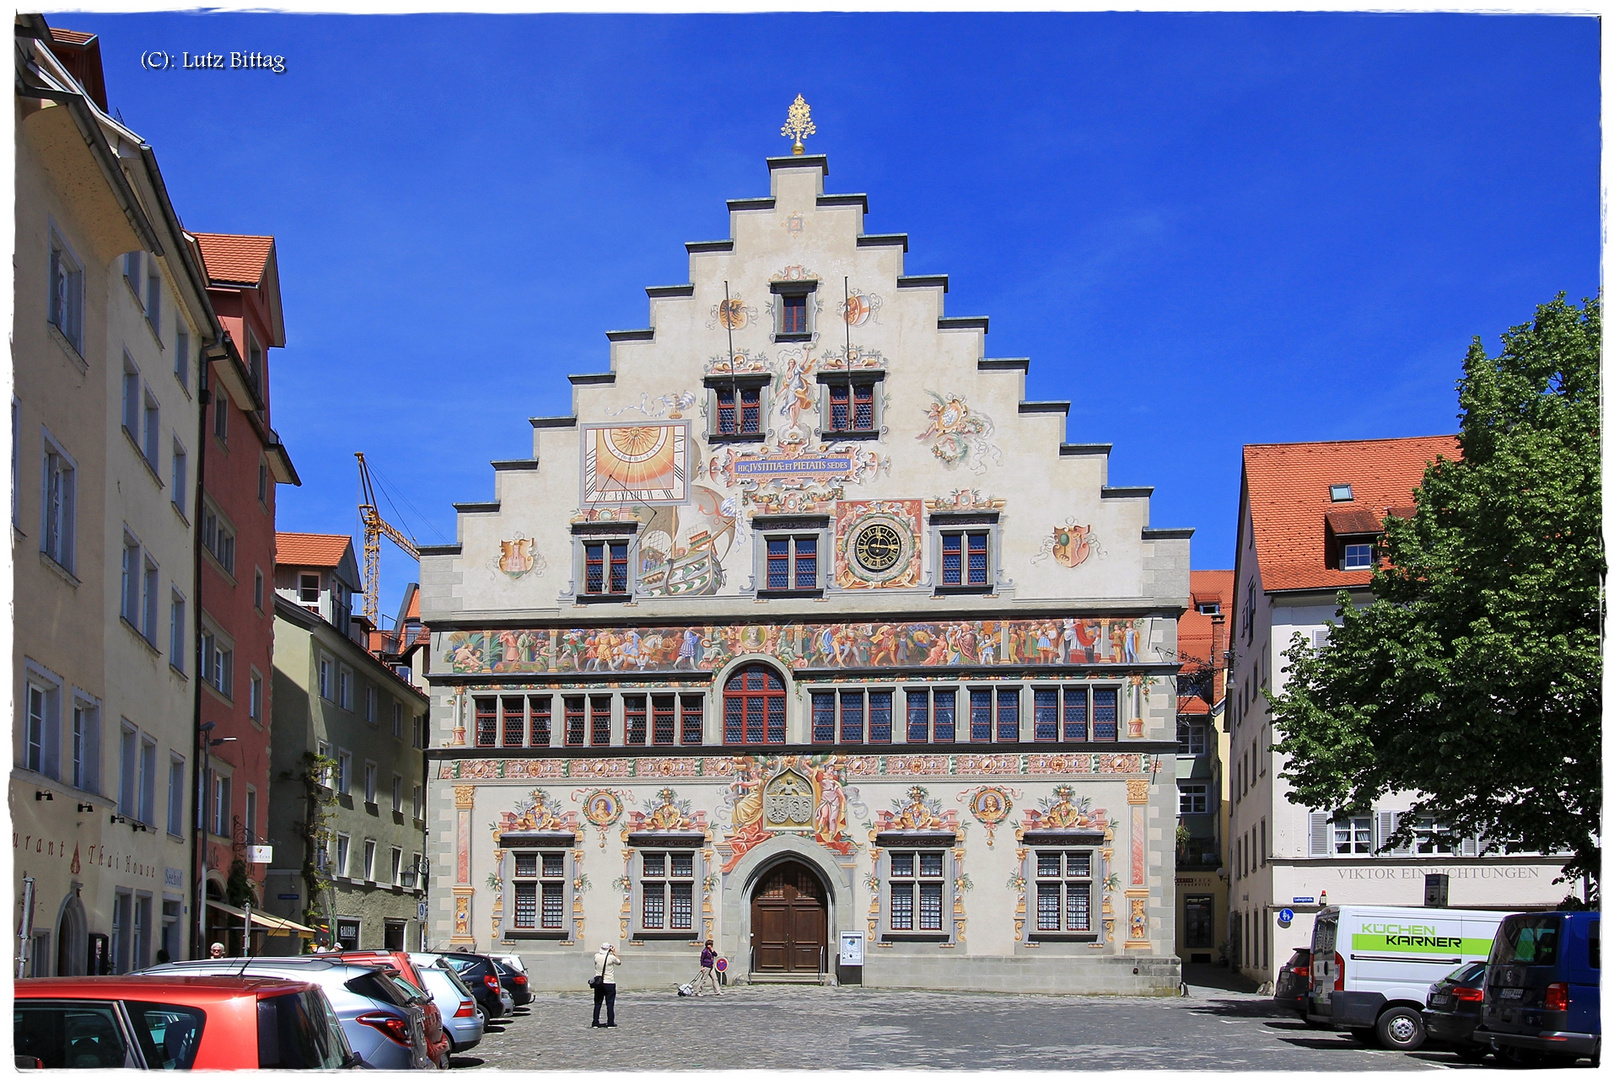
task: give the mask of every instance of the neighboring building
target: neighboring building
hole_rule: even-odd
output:
[[[203,429],[194,435],[196,471],[203,489],[199,521],[201,680],[200,713],[203,735],[212,742],[202,783],[201,856],[208,907],[206,942],[223,941],[230,955],[239,955],[242,921],[236,910],[245,900],[262,909],[265,863],[250,861],[251,846],[264,844],[270,785],[270,692],[274,638],[273,595],[276,484],[299,482],[288,455],[270,426],[268,349],[285,345],[274,238],[198,233],[212,305],[225,331],[224,347],[203,366]]]
[[[274,685],[271,692],[273,743],[269,840],[274,850],[265,890],[269,913],[316,927],[347,948],[419,949],[422,945],[418,915],[424,830],[423,756],[415,735],[424,728],[427,698],[368,650],[372,628],[353,612],[354,597],[363,593],[350,536],[279,532],[276,536]],[[270,949],[282,950],[290,940],[270,938]]]
[[[190,794],[195,742],[195,471],[186,464],[197,440],[197,355],[220,338],[194,245],[180,227],[151,148],[107,112],[97,39],[25,15],[16,18],[16,211],[13,433],[14,692],[16,729],[10,796],[18,899],[25,876],[35,879],[29,975],[131,970],[153,962],[159,950],[180,958],[190,942]]]
[[[1227,613],[1231,606],[1233,571],[1217,570],[1190,572],[1191,606],[1178,620],[1178,655],[1184,666],[1178,682],[1176,775],[1179,796],[1176,883],[1178,895],[1177,953],[1186,963],[1213,963],[1226,942],[1227,876],[1224,859],[1226,829],[1225,768],[1227,734],[1218,720],[1223,714],[1226,673]]]
[[[1515,910],[1554,906],[1566,889],[1552,884],[1568,857],[1491,853],[1481,857],[1476,839],[1451,835],[1440,822],[1424,820],[1412,847],[1375,854],[1411,801],[1408,795],[1389,795],[1364,816],[1337,818],[1292,803],[1277,754],[1264,692],[1282,693],[1286,679],[1284,655],[1295,637],[1320,645],[1337,619],[1336,592],[1347,588],[1356,604],[1369,603],[1371,570],[1386,515],[1408,516],[1428,463],[1460,453],[1454,436],[1245,446],[1231,628],[1235,658],[1227,690],[1231,732],[1230,784],[1232,805],[1228,849],[1231,897],[1229,936],[1235,966],[1257,981],[1270,981],[1293,947],[1309,944],[1314,913],[1323,903],[1423,905],[1426,875],[1447,875],[1449,907]],[[1291,926],[1281,926],[1276,916],[1286,907],[1295,913]]]
[[[574,376],[573,415],[535,419],[532,457],[495,463],[493,500],[458,504],[458,543],[421,550],[421,614],[431,636],[433,939],[453,949],[519,950],[546,989],[580,986],[597,941],[620,942],[625,986],[673,986],[693,973],[700,939],[714,937],[737,979],[837,979],[877,985],[1135,993],[1177,992],[1172,834],[1179,793],[1164,765],[1175,756],[1176,620],[1188,602],[1188,530],[1150,528],[1150,488],[1107,486],[1108,446],[1064,443],[1067,403],[1024,400],[1027,359],[983,359],[986,318],[943,315],[946,277],[904,275],[905,236],[864,234],[865,195],[825,195],[823,156],[769,158],[770,196],[730,201],[731,239],[690,244],[690,283],[650,288],[649,327],[611,332],[610,371]],[[841,961],[842,947],[861,952],[861,968]]]

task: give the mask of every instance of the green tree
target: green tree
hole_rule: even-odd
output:
[[[1321,649],[1296,640],[1286,653],[1290,675],[1284,694],[1269,697],[1294,803],[1324,810],[1363,812],[1387,793],[1406,792],[1413,804],[1384,848],[1408,843],[1416,814],[1428,814],[1491,851],[1568,851],[1565,880],[1582,880],[1595,895],[1599,865],[1601,632],[1606,565],[1601,533],[1599,403],[1600,297],[1576,307],[1560,296],[1537,309],[1535,320],[1505,332],[1500,356],[1488,357],[1478,338],[1469,349],[1459,385],[1461,458],[1428,466],[1410,518],[1388,517],[1370,603],[1358,608],[1342,590],[1338,625]]]

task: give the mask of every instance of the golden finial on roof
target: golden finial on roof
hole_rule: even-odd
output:
[[[811,119],[810,107],[805,101],[802,95],[798,94],[788,110],[787,122],[781,129],[781,136],[794,139],[792,155],[803,155],[805,147],[802,140],[806,137],[816,134],[816,128]]]

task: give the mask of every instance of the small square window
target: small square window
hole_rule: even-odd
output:
[[[1373,545],[1369,543],[1352,543],[1345,545],[1344,550],[1343,568],[1347,570],[1358,569],[1370,569],[1373,564]]]
[[[1338,502],[1353,501],[1353,492],[1352,485],[1348,483],[1330,485],[1330,497],[1332,502]]]

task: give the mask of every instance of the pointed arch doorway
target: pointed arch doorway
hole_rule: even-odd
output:
[[[802,862],[792,859],[780,862],[763,873],[752,894],[750,918],[754,972],[766,975],[818,975],[827,961],[828,931],[828,890],[814,870]]]

